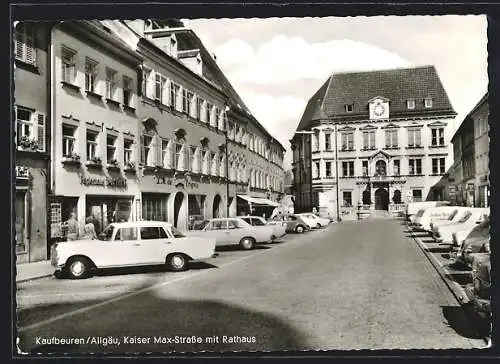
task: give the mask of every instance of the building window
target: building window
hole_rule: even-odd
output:
[[[355,149],[354,148],[354,132],[342,132],[341,135],[341,150],[346,151]]]
[[[217,174],[217,156],[216,154],[212,152],[210,157],[211,161],[211,169],[210,174],[214,176],[218,175]],[[242,181],[242,171],[240,171],[240,179],[238,180]]]
[[[374,149],[375,147],[375,131],[366,131],[364,132],[363,133],[363,148],[366,149]]]
[[[155,99],[161,102],[165,101],[164,100],[164,95],[163,95],[165,83],[166,83],[166,78],[160,74],[156,73],[155,76]]]
[[[422,189],[413,189],[412,192],[413,202],[421,202],[422,200]]]
[[[204,100],[202,98],[198,97],[197,96],[196,105],[196,116],[200,121],[202,117],[202,111]]]
[[[174,168],[177,170],[182,170],[183,166],[183,144],[179,143],[175,143],[175,164]]]
[[[153,150],[152,152],[153,147],[152,142],[153,144],[153,139],[151,136],[143,135],[141,139],[142,139],[141,146],[141,163],[145,165],[149,166],[153,165]]]
[[[445,142],[444,141],[444,128],[434,128],[432,129],[431,130],[431,137],[432,135],[431,141],[431,145],[434,146],[444,146]]]
[[[133,140],[125,138],[124,139],[123,143],[124,147],[124,161],[123,161],[125,166],[131,162],[132,162],[132,150]]]
[[[17,134],[16,136],[18,148],[29,149],[33,151],[45,151],[45,115],[31,111],[31,110],[20,107],[16,107],[16,128]]]
[[[313,147],[314,147],[313,151],[319,151],[319,133],[320,132],[316,131],[314,133],[314,142]]]
[[[107,163],[112,163],[113,160],[116,160],[116,142],[117,138],[116,136],[108,135],[107,138]]]
[[[408,132],[408,146],[411,147],[420,147],[421,145],[421,129],[409,129]]]
[[[62,81],[72,84],[75,82],[76,76],[76,52],[66,47],[62,47],[62,57],[61,55],[62,61]]]
[[[198,173],[199,171],[198,154],[198,150],[196,146],[191,146],[189,149],[190,166],[190,170],[193,172]]]
[[[354,162],[352,161],[345,161],[347,162],[342,162],[342,166],[343,176],[346,177],[350,177],[354,176]]]
[[[94,93],[96,92],[97,79],[98,71],[98,62],[95,61],[89,58],[86,58],[85,65],[85,90]]]
[[[393,172],[395,176],[399,176],[400,174],[400,160],[397,159],[393,161]]]
[[[432,173],[435,174],[444,174],[445,172],[445,158],[432,158]]]
[[[389,129],[385,131],[385,142],[386,148],[397,148],[398,146],[398,130],[396,129]]]
[[[170,103],[171,107],[177,109],[175,110],[181,111],[179,107],[179,93],[181,89],[179,85],[174,83],[175,82],[171,82],[170,85]]]
[[[170,154],[169,145],[169,140],[167,139],[161,139],[161,163],[164,168],[169,168],[172,166]]]
[[[331,140],[331,133],[325,133],[325,150],[329,151],[330,150],[332,149]]]
[[[132,79],[126,76],[123,76],[123,104],[127,106],[132,106]]]
[[[142,217],[144,220],[159,221],[167,221],[167,203],[168,195],[164,194],[159,194],[143,193],[142,212]]]
[[[318,162],[314,162],[314,167],[315,165],[314,172],[314,178],[320,178],[320,163]]]
[[[93,131],[87,130],[86,137],[86,146],[87,160],[90,161],[97,157],[97,143],[98,133]]]
[[[73,154],[76,140],[75,135],[76,128],[72,126],[63,124],[62,127],[62,153],[63,157],[69,157]]]
[[[145,96],[149,98],[153,98],[154,90],[154,84],[152,78],[153,74],[151,70],[147,68],[143,68],[142,75],[142,94]]]
[[[328,161],[325,164],[326,173],[326,177],[332,177],[332,162]]]
[[[425,98],[424,100],[424,104],[425,108],[432,108],[433,104],[433,100],[430,98]]]
[[[352,207],[352,192],[350,191],[343,191],[343,207]]]
[[[415,109],[415,100],[410,100],[412,99],[408,100],[407,101],[407,109]]]
[[[108,68],[106,68],[106,81],[105,79],[106,87],[106,98],[112,100],[115,98],[116,88],[117,90],[116,80],[116,76],[117,72],[115,70]]]
[[[189,91],[184,89],[183,92],[183,112],[187,114],[188,116],[192,116],[192,102],[194,97],[193,93]]]
[[[420,159],[409,159],[409,174],[412,175],[421,175],[422,173],[422,160]]]
[[[368,165],[368,161],[367,160],[363,160],[362,163],[362,173],[364,177],[365,175],[365,177],[369,175]]]
[[[36,53],[34,44],[35,36],[35,29],[32,23],[20,23],[15,30],[15,34],[14,53],[16,59],[29,64],[35,64],[36,57]]]
[[[205,115],[204,117],[205,121],[209,123],[209,125],[213,126],[213,121],[211,115],[212,117],[211,113],[213,105],[211,103],[207,102],[206,101],[206,106],[204,112],[205,110]]]
[[[375,171],[376,176],[386,176],[387,172],[386,169],[386,162],[381,160],[380,160],[376,162],[375,167]]]
[[[348,112],[353,112],[353,104],[345,104],[345,111]]]

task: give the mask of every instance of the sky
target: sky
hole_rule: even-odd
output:
[[[429,65],[434,65],[456,112],[454,130],[486,92],[488,84],[487,65],[487,21],[485,15],[449,15],[444,16],[395,16],[353,17],[236,19],[183,19],[185,25],[195,31],[209,51],[216,56],[217,63],[252,113],[267,130],[274,137],[286,148],[284,168],[289,170],[291,162],[290,141],[309,99],[333,72],[370,70]]]

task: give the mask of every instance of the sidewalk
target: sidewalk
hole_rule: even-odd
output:
[[[16,283],[18,283],[40,278],[52,276],[54,272],[54,267],[52,267],[49,260],[42,261],[31,263],[16,264]]]

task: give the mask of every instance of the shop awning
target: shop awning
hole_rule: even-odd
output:
[[[280,205],[279,203],[263,198],[252,197],[247,195],[236,195],[239,197],[253,204],[264,205],[266,205],[274,207],[279,207]]]

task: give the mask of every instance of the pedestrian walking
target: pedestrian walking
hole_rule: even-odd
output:
[[[67,236],[67,241],[73,241],[78,240],[78,234],[79,236],[78,229],[78,221],[76,218],[76,214],[77,213],[73,212],[70,214],[70,218],[66,221],[67,229],[67,233],[66,238]]]
[[[86,218],[86,224],[85,224],[82,238],[88,240],[92,240],[97,238],[97,237],[92,217],[90,217],[90,216]]]

